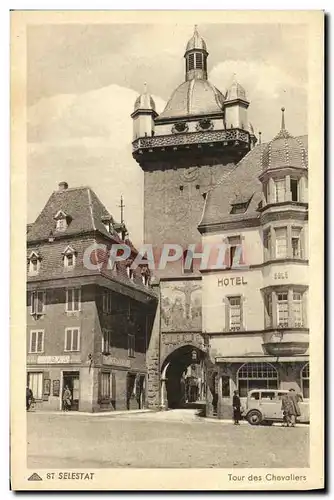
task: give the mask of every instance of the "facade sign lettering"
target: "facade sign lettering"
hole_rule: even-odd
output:
[[[104,356],[103,359],[103,364],[109,365],[113,365],[125,367],[129,368],[131,365],[131,364],[130,360],[126,359],[122,359],[106,356]]]
[[[197,333],[196,334],[192,333],[188,333],[176,334],[168,333],[170,334],[163,334],[162,337],[162,342],[165,344],[171,344],[175,345],[187,343],[202,344],[203,344],[203,339],[201,335]]]
[[[243,277],[237,276],[239,277],[234,277],[218,279],[218,286],[233,286],[246,285],[248,284]]]
[[[274,278],[275,280],[278,279],[278,280],[281,279],[288,279],[288,272],[278,272],[274,274]]]
[[[69,355],[66,355],[62,356],[38,356],[37,359],[37,364],[66,364],[71,362],[71,359]]]

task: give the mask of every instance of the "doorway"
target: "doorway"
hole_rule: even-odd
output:
[[[73,411],[78,411],[79,409],[79,372],[73,372],[63,372],[63,393],[66,387],[68,387],[72,395],[72,402],[70,410]]]

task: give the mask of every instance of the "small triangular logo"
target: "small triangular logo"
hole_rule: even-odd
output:
[[[33,473],[28,479],[28,481],[42,481],[42,479],[37,473]]]

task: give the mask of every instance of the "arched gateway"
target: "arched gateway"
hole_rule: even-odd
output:
[[[167,355],[162,364],[161,369],[161,406],[168,408],[181,408],[191,404],[194,404],[205,401],[205,391],[206,385],[204,360],[205,352],[197,346],[191,344],[187,344],[177,348]]]

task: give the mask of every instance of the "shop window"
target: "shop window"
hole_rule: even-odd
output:
[[[278,374],[275,368],[271,364],[267,363],[248,363],[241,366],[238,371],[237,375],[238,387],[239,393],[241,397],[246,397],[249,391],[253,389],[271,389],[273,390],[278,389]]]
[[[65,331],[65,351],[79,351],[80,349],[80,329],[78,328],[66,328]]]
[[[298,179],[295,179],[291,178],[290,181],[291,201],[299,201],[298,183]]]
[[[295,258],[301,258],[301,228],[292,228],[292,257]]]
[[[31,304],[31,314],[34,315],[40,315],[44,314],[45,309],[45,305],[46,293],[41,291],[33,291],[30,296]]]
[[[302,395],[304,399],[309,399],[309,380],[310,376],[309,367],[309,363],[308,363],[302,368],[301,373],[301,383]]]
[[[42,400],[43,396],[43,372],[29,372],[28,375],[28,386],[31,390],[33,394],[34,399],[38,400]]]
[[[112,293],[110,292],[104,292],[103,295],[103,312],[108,314],[112,312]]]
[[[29,353],[43,353],[44,351],[44,330],[31,330],[30,332],[29,349]]]
[[[229,330],[232,331],[238,331],[242,329],[242,315],[241,296],[237,296],[233,297],[229,297],[228,300],[228,320]]]
[[[289,323],[288,322],[288,315],[289,317],[288,308],[288,295],[287,291],[282,293],[278,293],[277,296],[277,324],[278,328],[287,328]]]
[[[66,312],[73,312],[80,311],[81,309],[81,289],[79,288],[70,288],[66,290]]]
[[[229,376],[223,375],[222,378],[222,397],[230,397],[230,380]]]
[[[283,228],[275,228],[276,249],[276,258],[279,259],[286,258],[287,256],[287,228],[285,227]]]
[[[293,326],[297,328],[299,327],[303,327],[303,297],[302,293],[297,292],[293,292],[292,317],[293,325]]]
[[[103,372],[101,373],[100,392],[100,396],[101,400],[110,400],[111,394],[111,381],[110,372]]]
[[[111,352],[112,340],[112,332],[111,330],[103,329],[102,332],[102,353],[108,354]]]
[[[135,357],[135,336],[130,334],[128,334],[128,356],[131,357]]]

